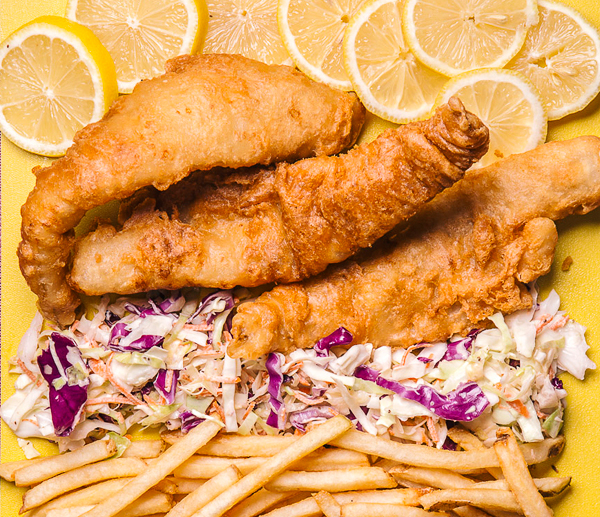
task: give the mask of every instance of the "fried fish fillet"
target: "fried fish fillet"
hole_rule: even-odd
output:
[[[374,141],[360,146],[339,157],[319,157],[238,174],[213,184],[189,181],[174,186],[175,193],[157,198],[158,204],[170,204],[168,211],[155,210],[152,202],[144,202],[119,232],[111,225],[102,226],[77,244],[69,281],[74,288],[89,294],[112,292],[126,294],[154,289],[193,286],[230,288],[238,285],[250,287],[272,282],[289,283],[322,272],[328,264],[342,261],[361,248],[369,246],[400,222],[414,215],[422,205],[463,176],[465,170],[484,154],[488,147],[488,130],[477,117],[467,112],[458,99],[452,99],[429,119],[387,131]],[[187,195],[192,197],[191,203],[177,201]]]
[[[45,316],[62,324],[71,323],[80,300],[66,283],[66,265],[74,240],[72,231],[87,210],[115,199],[125,199],[142,187],[150,185],[162,190],[196,170],[206,170],[219,166],[235,168],[340,152],[355,142],[364,121],[364,109],[354,94],[337,91],[312,81],[288,66],[269,66],[240,56],[226,55],[181,56],[168,62],[165,75],[138,84],[132,94],[118,99],[101,121],[85,127],[75,136],[74,143],[65,156],[48,167],[36,170],[36,184],[22,209],[22,240],[18,252],[21,270],[32,291],[38,295],[40,308]]]
[[[228,350],[235,357],[253,358],[268,352],[312,347],[317,341],[342,325],[353,334],[355,342],[406,347],[417,343],[444,340],[456,333],[464,333],[498,311],[508,313],[532,306],[532,298],[526,285],[549,271],[557,238],[554,221],[574,213],[586,213],[600,205],[600,138],[589,136],[563,142],[552,142],[520,155],[516,155],[483,169],[469,172],[464,178],[435,198],[411,222],[410,228],[392,239],[383,239],[374,248],[307,281],[278,287],[240,306],[233,320],[233,340]]]

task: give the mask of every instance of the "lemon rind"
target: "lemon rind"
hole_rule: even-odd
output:
[[[277,19],[280,36],[287,51],[297,68],[314,81],[318,81],[334,88],[345,91],[351,91],[353,87],[350,80],[342,81],[332,78],[310,63],[302,54],[295,43],[295,38],[290,29],[287,20],[289,9],[289,0],[278,0],[277,11]]]
[[[88,124],[100,119],[117,96],[116,73],[114,69],[114,64],[107,51],[94,34],[87,28],[70,20],[55,16],[42,16],[22,26],[6,38],[0,49],[0,63],[4,58],[10,49],[19,45],[29,37],[43,34],[61,38],[76,49],[83,62],[89,70],[94,88],[98,94],[94,101],[94,110]],[[58,157],[64,155],[74,140],[65,140],[59,144],[42,143],[34,138],[27,138],[16,132],[6,119],[0,108],[0,125],[3,135],[20,148],[38,155],[50,157]]]
[[[460,69],[444,63],[426,53],[418,43],[412,18],[412,14],[414,10],[414,4],[419,0],[405,0],[402,11],[402,24],[404,36],[409,46],[417,58],[426,65],[436,71],[449,77],[453,77],[469,71],[493,68],[502,68],[508,64],[513,57],[517,54],[524,44],[529,27],[537,24],[538,20],[537,4],[536,0],[527,0],[527,17],[525,26],[520,28],[511,46],[499,57],[494,62],[477,65],[477,68],[469,69]]]
[[[352,40],[356,38],[357,32],[364,23],[374,12],[382,6],[389,3],[397,3],[397,0],[372,0],[363,5],[350,21],[346,30],[343,46],[344,66],[349,77],[355,92],[368,111],[376,115],[385,120],[399,124],[402,124],[427,118],[430,113],[432,105],[424,105],[422,109],[409,111],[395,108],[388,108],[377,101],[371,92],[369,87],[363,80],[360,74],[357,74],[351,65],[351,61],[356,61],[356,55],[355,48],[352,44]]]

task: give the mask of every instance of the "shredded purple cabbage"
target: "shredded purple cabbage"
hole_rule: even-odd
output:
[[[433,362],[433,359],[424,357],[417,357],[417,360],[424,363],[429,363]]]
[[[442,449],[447,450],[455,451],[457,450],[457,446],[455,442],[454,442],[449,438],[447,437],[442,445]]]
[[[308,423],[318,420],[329,419],[336,415],[336,412],[332,410],[332,408],[328,406],[313,406],[303,410],[294,412],[289,414],[289,420],[292,426],[302,432],[306,432],[306,427]]]
[[[354,373],[355,377],[374,382],[378,385],[399,395],[403,398],[417,402],[438,416],[447,420],[458,421],[470,421],[478,417],[489,404],[488,399],[477,384],[473,382],[463,384],[453,391],[445,395],[440,394],[429,386],[423,385],[414,388],[405,386],[399,382],[381,377],[377,371],[366,366],[359,366]]]
[[[190,411],[185,411],[180,414],[181,424],[181,431],[185,434],[205,420],[205,419],[198,417]]]
[[[448,343],[447,350],[445,354],[442,358],[442,360],[452,361],[453,360],[466,360],[470,355],[469,351],[472,346],[474,340],[479,331],[471,331],[468,336],[460,340]]]
[[[220,312],[212,311],[208,312],[206,320],[207,323],[212,323],[219,313],[231,309],[235,306],[235,302],[232,290],[221,290],[210,294],[203,298],[199,306],[194,313],[187,321],[192,321],[199,315],[205,313],[207,308],[214,302],[218,300],[225,300],[225,308]]]
[[[353,340],[353,336],[348,330],[343,327],[340,327],[329,335],[321,339],[314,345],[314,349],[319,357],[327,357],[330,349],[334,346],[341,346],[350,344]]]
[[[154,386],[159,393],[166,399],[167,404],[171,404],[174,403],[176,393],[177,383],[179,376],[179,370],[173,370],[173,374],[171,386],[169,391],[166,390],[166,382],[168,370],[164,369],[160,369],[158,373],[156,378],[154,382]]]
[[[55,388],[53,382],[61,377],[61,370],[66,372],[74,365],[69,361],[68,356],[76,356],[82,365],[81,355],[76,344],[72,339],[57,332],[53,332],[49,338],[53,341],[57,359],[60,363],[60,367],[56,363],[50,348],[42,351],[37,360],[41,373],[49,386],[49,399],[53,425],[56,436],[68,436],[76,425],[87,399],[87,387],[90,381],[86,379],[70,385],[67,381],[59,389]]]
[[[281,368],[283,361],[283,357],[281,354],[271,353],[267,358],[265,365],[269,375],[268,390],[270,397],[271,412],[266,422],[270,426],[279,429],[281,428],[282,413],[284,408],[283,402],[281,398],[281,388],[284,378]]]
[[[120,345],[120,340],[128,335],[132,332],[127,329],[127,323],[117,323],[112,327],[108,345],[111,350],[118,352],[144,352],[155,346],[161,346],[164,341],[164,337],[156,335],[144,335],[125,346]]]
[[[563,383],[558,377],[554,377],[551,381],[552,386],[556,389],[564,389],[563,387]]]

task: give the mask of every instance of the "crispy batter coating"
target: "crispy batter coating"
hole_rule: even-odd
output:
[[[465,170],[488,150],[488,130],[479,119],[466,111],[458,99],[452,99],[450,103],[440,108],[432,118],[387,131],[370,144],[362,145],[339,157],[316,157],[289,164],[279,164],[276,169],[247,171],[213,183],[185,181],[158,198],[159,205],[168,204],[167,212],[155,210],[152,200],[144,201],[119,231],[107,224],[78,242],[69,281],[73,287],[88,294],[115,292],[125,294],[160,288],[195,286],[230,288],[238,285],[250,287],[272,282],[289,283],[322,272],[328,264],[342,261],[361,248],[369,246],[400,222],[414,215],[422,205],[463,176]]]
[[[228,348],[234,357],[254,358],[264,353],[312,347],[318,340],[343,325],[353,334],[356,342],[406,347],[421,342],[435,342],[484,324],[483,320],[497,311],[508,313],[531,306],[533,300],[525,285],[549,271],[557,238],[554,221],[573,213],[586,213],[600,205],[600,138],[581,137],[570,141],[549,143],[527,153],[516,155],[483,169],[469,172],[463,179],[439,195],[414,218],[409,229],[381,241],[372,249],[305,282],[277,287],[242,305],[233,320],[233,341]]]
[[[142,187],[150,185],[162,190],[196,170],[207,170],[217,166],[237,168],[339,152],[354,143],[364,121],[364,109],[354,94],[337,91],[312,81],[290,67],[270,66],[238,56],[222,55],[181,56],[167,63],[165,75],[138,84],[133,93],[117,100],[103,119],[82,129],[65,156],[46,168],[36,171],[37,181],[22,210],[22,240],[18,252],[21,270],[31,289],[38,295],[40,308],[45,316],[62,324],[71,323],[80,300],[66,283],[66,266],[74,240],[72,230],[87,210],[115,199],[125,199]]]

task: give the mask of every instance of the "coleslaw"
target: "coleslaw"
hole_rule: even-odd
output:
[[[206,290],[162,291],[140,296],[86,300],[85,315],[66,330],[59,330],[37,313],[11,361],[11,373],[16,373],[15,392],[0,408],[0,415],[17,436],[28,457],[37,454],[27,439],[38,436],[57,442],[61,451],[77,449],[91,439],[98,439],[110,432],[126,435],[134,425],[188,431],[202,421],[219,417],[228,432],[247,434],[304,433],[309,424],[340,414],[348,416],[359,430],[440,448],[453,446],[447,438],[447,428],[459,421],[486,442],[494,442],[498,426],[510,426],[521,441],[531,442],[558,435],[562,426],[566,393],[558,376],[565,371],[579,379],[596,366],[588,357],[584,328],[559,309],[560,301],[555,291],[538,304],[535,285],[529,286],[535,301],[533,308],[507,316],[497,313],[489,318],[490,328],[473,330],[465,337],[455,336],[446,342],[420,343],[405,349],[354,342],[352,334],[342,327],[319,341],[312,349],[297,350],[287,355],[272,353],[257,360],[233,359],[226,354],[235,307],[251,294],[245,289],[210,292]]]

